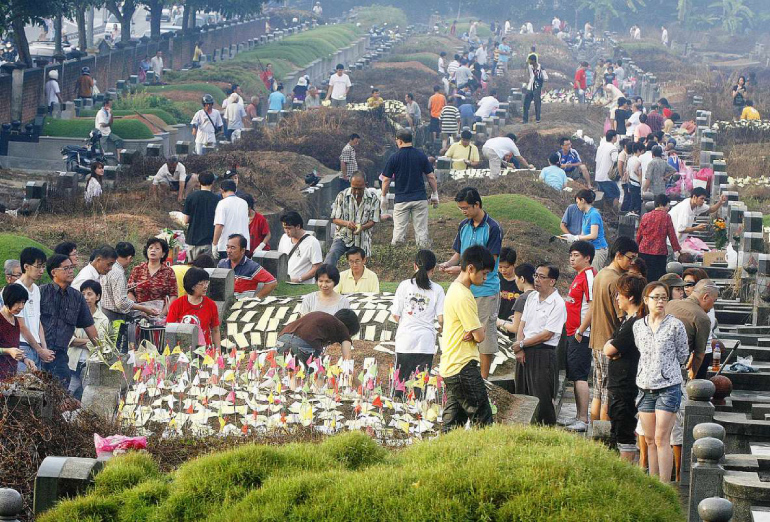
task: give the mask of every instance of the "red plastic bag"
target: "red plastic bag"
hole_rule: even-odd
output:
[[[118,455],[124,453],[129,450],[133,450],[146,449],[147,445],[146,437],[128,437],[119,435],[115,435],[103,438],[94,432],[94,440],[97,457]]]

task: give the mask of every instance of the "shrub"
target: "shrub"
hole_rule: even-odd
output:
[[[94,128],[94,118],[78,118],[70,120],[52,119],[47,118],[42,130],[42,135],[56,137],[87,138],[89,134]],[[135,119],[125,119],[121,120],[115,120],[112,127],[112,131],[115,135],[125,139],[151,139],[154,135],[144,123]]]
[[[127,110],[113,110],[113,115],[117,117],[122,116],[131,116],[137,113],[155,115],[169,125],[180,123],[177,118],[176,118],[168,112],[162,109],[133,109]],[[80,117],[90,118],[94,118],[98,111],[96,110],[82,110],[78,113]]]
[[[622,521],[683,520],[676,490],[648,476],[599,444],[556,430],[546,428],[497,426],[482,430],[458,430],[433,440],[419,442],[395,453],[381,449],[365,434],[356,432],[335,436],[320,444],[291,444],[277,447],[249,446],[206,456],[184,464],[178,471],[167,475],[167,482],[151,477],[128,490],[100,496],[95,489],[83,496],[61,502],[56,508],[40,517],[40,521],[81,520],[344,520],[521,520],[536,521],[605,520]],[[124,456],[110,461],[108,468],[126,466]]]
[[[124,97],[114,102],[113,107],[116,113],[119,111],[139,111],[157,115],[170,124],[185,123],[191,119],[192,115],[187,115],[181,104],[185,102],[175,102],[159,94],[152,94],[145,92],[140,92],[130,96]],[[149,112],[153,110],[162,111],[171,117],[173,121],[169,122],[161,113]]]
[[[405,12],[398,8],[384,5],[372,4],[371,6],[365,7],[359,7],[352,10],[351,17],[355,22],[360,23],[363,27],[368,28],[376,25],[381,26],[386,23],[391,27],[398,26],[403,29],[409,24]]]
[[[515,194],[497,194],[483,197],[483,208],[496,220],[516,220],[529,222],[553,234],[560,234],[560,219],[542,204],[526,196]],[[442,217],[450,219],[459,220],[462,216],[454,201],[440,204],[438,208],[430,210],[430,216],[434,218]]]

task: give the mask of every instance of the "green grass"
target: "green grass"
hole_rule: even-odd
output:
[[[408,20],[404,11],[398,8],[384,5],[372,4],[371,6],[365,7],[359,7],[354,9],[355,12],[354,21],[361,24],[364,28],[369,28],[374,25],[381,26],[386,23],[391,27],[398,26],[403,30],[408,24]]]
[[[439,56],[438,54],[429,52],[418,52],[420,53],[399,54],[388,57],[385,61],[388,62],[402,62],[415,61],[424,64],[432,70],[436,70]]]
[[[669,522],[684,521],[676,490],[641,471],[601,445],[551,428],[497,426],[483,430],[458,430],[429,441],[418,442],[398,451],[387,451],[362,432],[340,434],[319,444],[249,445],[223,452],[210,454],[185,463],[175,472],[161,475],[156,464],[148,454],[127,455],[110,460],[87,495],[61,501],[55,508],[39,517],[40,522],[83,520],[137,521],[186,520],[248,521],[265,520],[520,520],[553,522],[583,520],[641,521],[664,520]]]
[[[0,259],[4,260],[13,259],[19,259],[19,255],[22,250],[27,247],[35,247],[43,250],[48,257],[53,253],[51,249],[44,245],[32,239],[22,236],[6,233],[0,233]],[[50,282],[48,275],[44,273],[43,278],[39,284]],[[4,276],[0,281],[0,287],[5,286],[6,282]]]
[[[770,215],[763,215],[763,227],[770,227]]]
[[[136,110],[116,110],[112,111],[115,117],[136,115],[137,111],[141,114],[149,114],[157,116],[167,124],[169,125],[173,125],[178,123],[177,119],[172,115],[166,111],[161,109],[138,109]],[[95,117],[98,111],[96,110],[82,110],[78,113],[80,117],[91,118]]]
[[[71,120],[53,119],[46,118],[42,133],[43,136],[59,137],[87,138],[89,134],[95,127],[94,118],[76,118]],[[117,136],[123,139],[150,139],[154,137],[152,131],[142,122],[135,119],[129,120],[115,120],[112,126],[112,132]]]
[[[478,23],[477,26],[477,37],[482,39],[486,39],[490,37],[492,33],[491,32],[488,24]],[[458,38],[463,34],[468,32],[470,27],[470,21],[459,21],[456,25],[456,34]]]
[[[483,207],[495,220],[515,220],[529,222],[553,234],[560,234],[560,218],[547,209],[544,205],[525,196],[516,194],[500,194],[483,197]],[[437,209],[430,209],[430,218],[445,218],[459,221],[463,217],[455,202],[441,203]]]
[[[183,91],[199,93],[201,95],[208,94],[212,95],[217,103],[220,103],[226,96],[223,90],[217,86],[206,83],[199,82],[197,83],[185,83],[157,86],[151,86],[145,87],[144,91],[148,93],[157,93],[161,94],[166,91]]]

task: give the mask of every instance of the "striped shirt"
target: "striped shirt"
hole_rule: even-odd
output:
[[[445,134],[456,134],[460,131],[459,126],[460,113],[457,107],[453,105],[445,105],[441,111],[440,116],[440,124],[441,132]]]
[[[454,60],[449,63],[449,64],[447,68],[447,72],[450,78],[450,79],[454,79],[456,70],[458,69],[460,65],[458,61]]]
[[[357,202],[349,187],[338,194],[332,206],[331,219],[339,219],[345,221],[350,221],[359,225],[363,225],[370,221],[379,222],[380,218],[380,201],[375,192],[365,190],[361,203]],[[347,248],[355,246],[363,249],[366,253],[367,257],[371,255],[371,241],[372,229],[363,230],[359,234],[355,234],[349,228],[337,226],[336,230],[335,239],[341,239]]]

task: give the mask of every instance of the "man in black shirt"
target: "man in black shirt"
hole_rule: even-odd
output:
[[[513,314],[514,303],[521,293],[516,282],[516,278],[514,270],[517,257],[516,251],[512,248],[508,247],[504,247],[501,251],[498,260],[498,269],[500,276],[500,302],[498,318],[502,320],[508,320]]]
[[[193,261],[202,254],[212,255],[211,247],[214,234],[214,218],[216,207],[221,198],[218,194],[211,192],[214,181],[214,175],[210,172],[200,173],[199,179],[201,189],[191,194],[186,199],[183,211],[188,228],[186,236],[186,242],[189,246],[188,261]]]
[[[619,136],[625,136],[627,132],[626,123],[632,114],[630,107],[630,100],[622,96],[618,101],[618,106],[615,112],[615,130]]]

